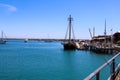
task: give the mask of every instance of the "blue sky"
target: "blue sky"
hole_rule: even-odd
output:
[[[90,35],[88,29],[91,28],[91,31],[95,26],[96,34],[97,35],[102,35],[104,32],[104,28],[105,20],[106,18],[107,30],[107,34],[111,34],[110,28],[111,29],[113,29],[113,33],[119,31],[120,29],[120,0],[0,0],[0,30],[3,30],[7,36],[7,37],[26,38],[64,38],[68,24],[68,20],[67,20],[70,14],[73,18],[73,24],[75,36],[78,39],[90,39]]]

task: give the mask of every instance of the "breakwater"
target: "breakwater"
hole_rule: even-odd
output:
[[[67,41],[67,39],[47,39],[41,38],[43,39],[39,38],[27,38],[29,41],[30,40],[31,40],[44,41]],[[25,40],[26,38],[5,38],[7,40]],[[83,39],[77,39],[74,41],[78,41]]]
[[[94,43],[90,43],[90,40],[87,40],[83,39],[85,40],[81,39],[77,39],[74,41],[77,41],[75,42],[79,44],[76,46],[79,46],[75,49],[80,50],[87,50],[92,51],[96,53],[105,53],[109,54],[114,53],[118,53],[120,50],[120,48],[117,46],[113,44],[111,48],[111,44],[108,45],[110,46],[103,46],[103,43],[102,45],[99,43],[98,42]],[[28,42],[32,40],[37,41],[51,42],[64,42],[69,40],[65,39],[47,39],[33,38],[28,38],[27,37]],[[26,38],[6,38],[6,40],[9,40],[7,41],[12,40],[25,40]]]

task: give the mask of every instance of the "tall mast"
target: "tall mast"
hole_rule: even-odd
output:
[[[93,38],[90,27],[89,30],[89,31],[91,39]]]
[[[71,35],[72,23],[73,17],[72,19],[71,14],[68,19],[69,21],[69,42],[71,42]]]
[[[4,40],[3,37],[4,39],[4,34],[2,30],[2,40]]]
[[[106,44],[106,33],[107,35],[106,30],[106,18],[105,21],[105,30],[104,30],[105,42]]]
[[[3,41],[3,31],[1,31],[1,38]]]
[[[104,34],[106,37],[106,18],[105,21],[105,27]]]
[[[93,27],[93,38],[95,35],[95,27]]]

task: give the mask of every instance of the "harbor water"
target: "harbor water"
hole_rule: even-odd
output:
[[[79,50],[73,51],[64,51],[63,49],[63,45],[62,47],[61,42],[48,42],[32,41],[28,41],[28,43],[24,43],[24,41],[20,40],[10,40],[5,43],[7,44],[0,45],[0,80],[82,80],[99,67],[112,57],[115,55],[109,54],[98,54],[88,51],[83,51]],[[109,75],[110,67],[110,65],[104,69],[101,73],[102,79],[100,80],[106,80]],[[118,58],[116,61],[119,62],[120,62]]]

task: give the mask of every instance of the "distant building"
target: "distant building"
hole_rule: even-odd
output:
[[[119,31],[113,34],[113,42],[115,43],[119,43],[120,45],[120,31]]]
[[[94,36],[92,39],[92,41],[104,42],[106,40],[108,43],[111,39],[111,35],[105,35],[107,36],[103,35],[98,35],[100,36]]]

